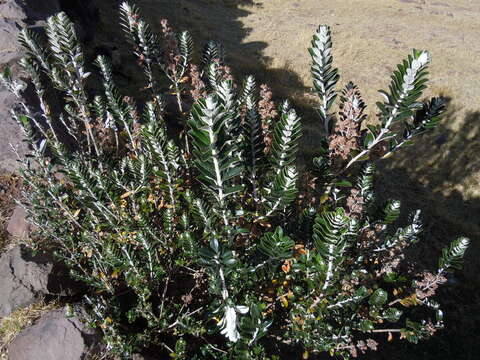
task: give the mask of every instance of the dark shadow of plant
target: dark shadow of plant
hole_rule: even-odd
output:
[[[258,83],[267,83],[274,91],[276,97],[284,98],[290,95],[286,91],[287,86],[305,92],[304,87],[299,77],[288,64],[276,69],[271,69],[271,59],[263,55],[263,51],[268,44],[264,42],[254,41],[245,41],[251,29],[243,25],[241,18],[248,16],[254,7],[260,6],[252,0],[180,0],[173,2],[169,0],[136,0],[136,5],[141,9],[141,13],[157,33],[161,31],[160,19],[167,19],[173,28],[177,31],[188,30],[192,35],[195,43],[196,57],[200,54],[206,42],[212,40],[222,43],[226,51],[228,65],[232,67],[234,76],[240,81],[244,76],[251,74],[257,78]],[[100,22],[93,42],[92,55],[99,53],[118,57],[116,69],[117,81],[126,94],[138,96],[138,90],[143,86],[144,76],[135,63],[130,44],[126,43],[124,33],[118,24],[119,20],[118,11],[119,1],[111,0],[97,1],[100,12]],[[196,58],[197,62],[201,59]]]
[[[377,191],[380,199],[396,198],[402,201],[405,215],[410,209],[421,209],[425,225],[424,240],[411,249],[411,257],[429,269],[434,269],[437,260],[432,254],[440,254],[441,248],[456,236],[463,235],[472,239],[472,245],[465,259],[465,268],[449,280],[448,285],[439,292],[439,299],[445,311],[445,328],[420,346],[400,344],[393,344],[384,348],[387,352],[367,358],[383,359],[387,353],[390,359],[474,359],[479,350],[477,330],[480,326],[480,294],[478,290],[480,286],[480,248],[476,240],[480,237],[480,211],[478,174],[480,173],[480,159],[478,155],[480,148],[480,111],[468,112],[458,129],[452,129],[451,124],[459,123],[455,117],[459,110],[451,105],[451,99],[448,99],[449,109],[434,134],[427,136],[410,148],[396,154],[393,159],[382,162],[378,168]],[[463,183],[463,188],[457,187]]]

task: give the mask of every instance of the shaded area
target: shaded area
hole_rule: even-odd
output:
[[[472,242],[466,256],[464,269],[455,273],[444,287],[440,289],[438,299],[445,313],[445,328],[430,339],[418,345],[409,345],[393,344],[388,358],[400,359],[420,358],[425,359],[476,359],[480,350],[478,330],[480,326],[480,249],[478,242],[480,235],[480,200],[474,194],[480,186],[479,182],[469,184],[464,188],[456,186],[465,179],[475,179],[480,174],[480,163],[478,153],[480,149],[480,112],[469,112],[463,120],[455,118],[459,109],[449,105],[448,112],[434,133],[427,135],[410,148],[396,154],[391,161],[384,161],[379,167],[377,182],[377,191],[381,198],[401,199],[405,215],[410,209],[422,209],[425,226],[424,240],[411,249],[410,257],[429,269],[435,269],[442,248],[455,238],[462,235],[470,238]],[[458,129],[451,128],[454,123],[461,123],[462,127]],[[378,359],[387,358],[379,354]]]
[[[210,40],[218,41],[223,44],[226,50],[228,64],[232,66],[233,73],[239,83],[244,76],[251,74],[255,76],[259,83],[269,82],[278,96],[287,96],[287,86],[294,87],[300,91],[305,90],[298,75],[286,64],[281,68],[270,68],[271,59],[263,55],[263,51],[268,44],[264,42],[244,42],[251,29],[247,28],[242,24],[241,19],[246,16],[258,6],[251,0],[232,0],[228,1],[212,0],[178,0],[173,7],[171,0],[136,0],[136,4],[139,8],[142,15],[156,33],[160,32],[161,28],[160,21],[165,18],[177,32],[187,30],[192,34],[195,45],[194,59],[199,63],[202,50],[206,42]],[[116,57],[116,80],[125,94],[138,96],[145,83],[142,71],[136,64],[136,60],[132,53],[132,47],[125,41],[125,37],[119,23],[118,1],[110,0],[97,1],[101,20],[97,27],[96,33],[91,46],[88,46],[87,52],[92,57],[98,53]]]

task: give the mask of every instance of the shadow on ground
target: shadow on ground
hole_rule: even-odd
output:
[[[193,36],[197,61],[206,42],[210,40],[220,41],[224,45],[227,55],[227,62],[232,65],[232,69],[237,80],[241,80],[245,75],[253,74],[260,84],[274,78],[275,82],[272,86],[279,96],[287,96],[282,92],[288,85],[301,91],[305,90],[298,75],[285,64],[283,68],[275,69],[270,68],[271,60],[263,55],[263,51],[267,44],[263,42],[247,42],[243,41],[251,30],[243,26],[240,19],[248,15],[250,10],[258,6],[251,0],[177,0],[174,7],[171,0],[136,0],[136,4],[140,8],[142,16],[146,19],[155,31],[160,32],[160,20],[166,18],[176,31],[188,30]],[[142,87],[143,74],[135,64],[135,59],[130,46],[126,43],[124,34],[119,25],[118,5],[121,1],[109,0],[97,1],[100,11],[101,20],[93,42],[93,49],[92,56],[96,53],[110,55],[114,51],[119,51],[121,58],[121,71],[117,72],[117,81],[121,87],[129,95],[138,95],[138,89]]]
[[[479,183],[467,184],[468,188],[456,188],[456,185],[466,178],[471,178],[480,173],[480,163],[478,155],[480,148],[480,111],[468,113],[462,121],[455,121],[458,109],[450,107],[435,133],[425,137],[411,148],[397,154],[392,161],[386,161],[379,166],[380,175],[377,181],[377,190],[382,199],[389,198],[401,199],[404,210],[422,209],[425,226],[425,239],[415,247],[413,257],[419,260],[427,268],[434,269],[442,247],[446,246],[451,240],[461,235],[469,237],[472,242],[466,257],[464,270],[457,272],[451,280],[439,293],[438,299],[445,310],[445,319],[446,329],[437,333],[433,338],[418,345],[390,345],[389,359],[452,359],[469,360],[477,359],[480,348],[478,330],[480,326],[480,261],[480,249],[478,242],[480,235],[480,203],[478,196],[472,195],[480,187]],[[463,124],[460,129],[452,129],[450,125],[455,122]],[[387,358],[386,353],[378,356],[378,360]],[[377,359],[377,354],[368,359]]]

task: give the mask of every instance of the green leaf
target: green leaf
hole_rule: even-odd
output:
[[[193,163],[200,174],[198,178],[207,190],[213,194],[220,208],[225,210],[226,206],[226,198],[242,189],[243,185],[233,185],[236,179],[240,176],[243,171],[243,166],[238,155],[238,147],[232,136],[229,125],[233,115],[224,105],[218,95],[211,95],[204,99],[201,99],[193,105],[191,116],[188,122],[190,129],[189,134],[192,140],[193,150]]]
[[[335,186],[338,187],[351,187],[353,186],[352,183],[346,180],[341,180],[343,181],[339,181],[335,183]]]
[[[286,167],[295,163],[298,150],[298,144],[301,134],[301,118],[296,113],[294,109],[290,109],[287,113],[282,113],[280,120],[276,124],[274,128],[270,159],[272,166],[272,171],[274,174],[278,174]]]
[[[29,118],[25,115],[22,115],[18,116],[18,118],[21,122],[23,126],[28,127],[30,123],[29,120]]]
[[[372,321],[364,319],[365,320],[361,320],[359,327],[361,331],[368,332],[374,329],[374,325]]]
[[[363,140],[363,144],[364,148],[368,149],[371,144],[372,144],[375,139],[375,137],[372,133],[368,132],[367,132]]]
[[[383,306],[387,301],[388,299],[388,293],[384,290],[380,288],[379,288],[370,296],[369,303],[372,305],[379,307]]]
[[[393,322],[395,322],[399,320],[403,313],[401,310],[394,308],[389,308],[384,312],[383,317],[387,320]]]
[[[414,50],[412,54],[398,66],[392,77],[392,81],[389,87],[391,93],[381,90],[379,91],[385,98],[385,102],[378,104],[381,114],[383,128],[389,129],[393,123],[409,117],[413,114],[410,109],[418,107],[417,101],[421,95],[422,91],[425,87],[427,69],[430,59],[428,52],[424,51],[418,51]]]
[[[278,211],[283,211],[296,197],[298,190],[296,184],[298,177],[297,169],[293,165],[285,168],[273,178],[272,182],[266,190],[265,196],[268,201],[266,204],[267,211],[266,216],[269,216]]]
[[[391,224],[397,220],[400,214],[400,212],[401,202],[397,200],[390,200],[386,205],[383,211],[383,220],[382,222],[387,225]]]
[[[6,79],[11,79],[12,75],[12,74],[11,70],[9,66],[6,66],[4,70],[3,71],[3,77]]]
[[[320,100],[320,105],[318,109],[318,114],[323,124],[326,134],[330,133],[330,125],[331,116],[329,110],[333,104],[336,98],[335,86],[339,79],[338,70],[332,67],[333,62],[331,32],[330,27],[326,25],[320,25],[313,37],[309,50],[312,60],[311,72],[314,89]]]
[[[468,247],[470,243],[469,239],[465,237],[459,237],[453,241],[450,245],[442,250],[442,255],[439,260],[439,269],[449,271],[449,270],[460,269],[462,268],[462,264],[463,258]]]
[[[215,253],[219,253],[219,244],[217,239],[216,238],[212,238],[210,241],[210,247]]]
[[[278,260],[289,258],[293,255],[293,249],[295,244],[293,240],[288,236],[284,235],[282,227],[277,227],[275,232],[271,232],[267,233],[261,238],[259,243],[257,247],[260,252],[266,256],[271,260],[275,259]]]

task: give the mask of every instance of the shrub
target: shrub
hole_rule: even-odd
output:
[[[29,54],[20,63],[34,85],[41,111],[35,113],[27,103],[12,114],[24,130],[32,150],[23,167],[28,211],[45,246],[53,246],[74,276],[89,285],[85,299],[91,311],[92,325],[101,327],[109,352],[126,357],[146,349],[178,359],[279,359],[281,354],[303,354],[303,359],[325,351],[346,358],[377,347],[377,332],[415,342],[428,337],[443,326],[442,311],[432,297],[450,270],[459,268],[469,239],[458,238],[442,252],[436,272],[422,271],[404,259],[404,249],[423,238],[420,211],[414,211],[406,224],[399,220],[400,201],[394,200],[378,205],[373,190],[374,163],[411,144],[420,135],[433,129],[446,108],[442,97],[419,103],[426,81],[429,53],[415,50],[395,70],[383,103],[378,103],[379,122],[365,121],[363,100],[357,86],[349,82],[339,95],[335,89],[339,76],[332,62],[330,28],[321,25],[313,36],[311,48],[313,85],[319,99],[318,114],[324,135],[318,141],[318,154],[299,176],[296,157],[301,136],[301,118],[287,100],[277,107],[266,84],[258,89],[254,77],[248,76],[238,88],[225,61],[223,48],[213,41],[206,44],[199,66],[193,63],[192,39],[188,32],[176,33],[163,20],[161,37],[154,34],[134,5],[121,4],[122,24],[147,80],[148,101],[141,104],[120,94],[108,58],[99,55],[95,62],[103,80],[103,92],[93,97],[86,89],[89,73],[71,21],[62,12],[47,20],[48,48],[34,34],[25,29],[19,38]],[[6,71],[2,77],[8,88],[20,97],[26,85]],[[167,104],[174,101],[179,110],[166,112]],[[338,94],[340,104],[336,116],[332,109]],[[49,106],[49,99],[59,99],[60,104]]]

